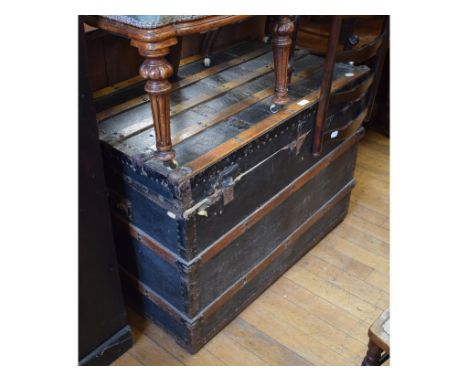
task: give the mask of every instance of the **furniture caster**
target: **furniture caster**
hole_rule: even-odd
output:
[[[271,104],[270,107],[270,112],[273,114],[277,113],[280,109],[280,106],[276,104]]]
[[[166,166],[173,170],[177,169],[179,166],[179,165],[176,159],[175,160],[174,158],[167,161],[163,162],[165,166]]]
[[[203,59],[203,63],[204,67],[209,68],[212,64],[211,58],[210,57],[206,57]]]

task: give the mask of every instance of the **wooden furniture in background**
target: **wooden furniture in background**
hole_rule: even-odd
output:
[[[208,16],[150,29],[138,27],[101,16],[85,16],[86,23],[97,28],[121,35],[131,40],[131,45],[137,47],[140,53],[145,59],[140,68],[140,75],[147,80],[144,90],[149,94],[156,137],[156,148],[155,157],[164,162],[173,161],[175,154],[172,145],[170,123],[170,99],[171,83],[167,80],[173,75],[174,70],[167,58],[171,47],[178,44],[177,38],[186,35],[208,31],[244,20],[251,16]],[[287,101],[287,85],[288,61],[291,44],[291,35],[294,29],[294,25],[291,20],[291,16],[278,16],[276,20],[276,26],[274,30],[274,37],[272,42],[275,66],[275,74],[276,78],[274,104],[283,106]]]
[[[382,28],[381,33],[372,41],[358,48],[353,48],[359,40],[353,33],[349,21],[356,16],[332,16],[332,23],[328,39],[327,51],[325,58],[325,65],[324,74],[322,79],[321,92],[316,119],[316,127],[314,131],[313,150],[314,155],[320,155],[324,139],[326,140],[335,139],[345,139],[347,135],[352,132],[346,129],[347,133],[344,135],[342,129],[337,128],[325,135],[329,104],[345,102],[351,102],[363,96],[371,85],[369,97],[367,103],[367,109],[366,120],[372,113],[373,105],[376,95],[388,44],[388,18],[386,15]],[[336,94],[331,96],[331,86],[335,64],[337,62],[350,62],[354,64],[359,64],[367,61],[374,57],[376,58],[373,70],[373,80],[365,82],[360,88]],[[338,52],[338,46],[340,42],[340,36],[344,49]],[[346,28],[342,28],[344,20],[347,21]],[[343,32],[345,32],[345,38],[343,38]]]
[[[389,29],[389,16],[344,16],[341,31],[336,49],[338,60],[347,59],[342,56],[342,52],[359,50],[374,43],[379,40],[379,36],[386,30],[387,36],[383,41],[386,47],[381,47],[383,54],[378,53],[375,57],[363,63],[373,68],[375,76],[375,82],[372,88],[372,93],[369,99],[369,111],[364,122],[367,128],[371,128],[389,136],[389,49],[388,45]],[[301,23],[298,28],[298,45],[307,48],[313,55],[325,56],[328,44],[331,27],[332,16],[301,16]]]
[[[368,334],[369,338],[368,349],[367,353],[362,363],[362,366],[381,366],[390,356],[390,312],[387,308],[372,325],[369,329]]]
[[[79,38],[79,365],[106,365],[112,362],[132,346],[132,336],[127,320],[119,276],[111,227],[109,208],[107,198],[108,192],[105,183],[96,119],[87,77],[86,48],[82,23],[80,23]]]

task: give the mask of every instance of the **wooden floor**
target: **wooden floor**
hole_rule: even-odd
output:
[[[213,339],[197,355],[191,355],[178,346],[172,338],[156,326],[129,309],[128,313],[135,343],[132,349],[115,361],[112,365],[360,365],[367,348],[367,330],[371,324],[389,304],[389,139],[372,131],[368,131],[359,148],[356,172],[357,187],[352,192],[350,211],[346,219]]]

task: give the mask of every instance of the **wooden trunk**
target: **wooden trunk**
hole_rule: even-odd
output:
[[[197,351],[277,278],[345,217],[354,181],[353,176],[358,141],[363,133],[361,122],[365,115],[366,94],[352,104],[343,103],[332,106],[326,132],[336,138],[326,143],[321,157],[314,157],[311,150],[316,108],[324,60],[299,49],[295,52],[296,67],[289,93],[291,102],[275,115],[268,110],[274,91],[271,48],[259,42],[248,42],[214,55],[216,66],[205,70],[199,60],[182,66],[171,98],[172,130],[178,164],[166,165],[153,158],[154,142],[150,108],[144,96],[111,107],[112,96],[122,102],[118,94],[106,96],[98,113],[100,136],[103,146],[116,244],[125,291],[131,303],[140,307],[146,316],[163,327],[191,352]],[[333,91],[350,90],[365,81],[369,75],[368,68],[337,64]]]

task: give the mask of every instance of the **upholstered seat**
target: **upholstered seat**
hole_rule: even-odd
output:
[[[151,29],[160,27],[174,23],[199,19],[206,17],[202,15],[104,15],[103,17],[110,19],[129,25],[140,28]]]

